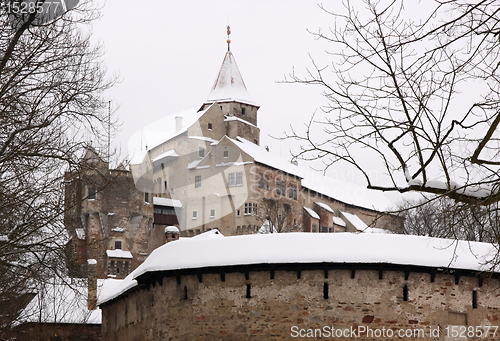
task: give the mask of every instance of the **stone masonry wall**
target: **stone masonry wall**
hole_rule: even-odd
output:
[[[182,276],[180,285],[174,277],[164,277],[161,284],[157,281],[155,286],[141,287],[119,299],[102,306],[104,340],[136,341],[143,340],[292,340],[292,332],[329,328],[360,328],[403,330],[412,333],[424,333],[422,338],[405,337],[404,340],[448,340],[445,328],[450,325],[479,326],[500,326],[500,292],[498,279],[486,279],[481,283],[475,277],[461,277],[457,285],[453,275],[437,274],[433,283],[428,273],[411,273],[406,281],[404,272],[385,271],[381,280],[378,271],[357,270],[353,279],[349,270],[330,270],[326,279],[323,270],[301,271],[300,279],[295,271],[276,271],[272,280],[269,271],[250,272],[247,281],[243,273],[227,273],[223,282],[219,274],[203,274],[201,284],[196,275]],[[380,340],[385,338],[368,336],[366,332],[342,339],[363,340]],[[438,326],[441,332],[439,337],[429,336],[431,330],[437,331]],[[499,335],[497,330],[496,337],[488,337],[481,340],[497,340]],[[477,300],[473,307],[473,294]],[[327,289],[329,298],[324,298]]]

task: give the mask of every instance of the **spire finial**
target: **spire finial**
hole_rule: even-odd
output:
[[[227,29],[227,34],[228,38],[227,41],[228,47],[228,51],[230,51],[230,45],[231,41],[230,41],[229,37],[231,33],[230,27],[228,24]]]

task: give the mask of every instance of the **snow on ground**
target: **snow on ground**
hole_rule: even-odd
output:
[[[136,269],[112,290],[106,291],[101,297],[100,304],[116,298],[137,285],[136,277],[148,272],[236,265],[294,263],[319,263],[323,262],[342,263],[383,263],[483,271],[488,270],[487,261],[493,258],[496,251],[495,245],[486,243],[459,241],[418,236],[370,233],[306,233],[264,234],[225,237],[213,230],[193,238],[186,238],[166,244],[153,251],[146,261]]]

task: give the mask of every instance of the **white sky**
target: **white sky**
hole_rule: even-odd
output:
[[[104,45],[106,51],[104,62],[109,72],[119,74],[121,82],[108,92],[109,99],[120,106],[116,114],[122,123],[121,130],[113,141],[124,157],[127,153],[127,143],[130,136],[142,127],[161,118],[187,109],[201,106],[208,95],[217,75],[227,49],[226,25],[231,25],[231,48],[249,92],[259,105],[258,124],[261,130],[261,145],[269,145],[272,153],[290,158],[289,149],[298,150],[298,145],[291,142],[272,139],[269,135],[280,136],[292,125],[296,128],[308,121],[313,113],[324,101],[319,87],[296,84],[283,84],[277,83],[294,70],[300,75],[304,75],[307,67],[311,66],[309,54],[318,61],[325,63],[329,60],[324,51],[330,47],[317,40],[307,30],[316,31],[320,28],[327,29],[332,23],[332,17],[321,10],[315,1],[295,0],[252,1],[150,0],[146,1],[108,0],[102,8],[102,18],[94,24],[93,37]],[[359,174],[339,167],[339,179],[359,183]],[[332,7],[341,3],[337,1],[327,6]]]

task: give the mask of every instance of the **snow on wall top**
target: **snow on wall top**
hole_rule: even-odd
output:
[[[220,235],[216,238],[210,238],[203,238],[201,234],[196,238],[184,238],[155,249],[147,259],[118,285],[114,289],[101,296],[100,304],[114,299],[137,285],[136,278],[148,272],[235,265],[332,262],[337,263],[382,263],[483,271],[490,270],[485,263],[494,257],[496,250],[494,244],[451,240],[427,237],[391,234],[349,233],[277,233],[224,237]]]
[[[358,231],[363,231],[369,227],[359,218],[359,217],[354,214],[349,213],[340,211],[341,215],[347,219]]]
[[[153,197],[153,204],[155,205],[164,206],[168,206],[182,208],[182,204],[180,200],[174,199],[165,198],[157,197]]]
[[[218,102],[228,102],[235,101],[253,105],[257,105],[248,92],[238,68],[234,56],[229,50],[225,56],[218,75],[215,81],[211,91],[206,101],[207,103]]]
[[[106,253],[108,257],[113,258],[117,258],[132,259],[133,257],[130,251],[125,251],[120,249],[116,249],[114,250],[106,250]]]

